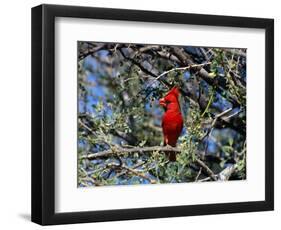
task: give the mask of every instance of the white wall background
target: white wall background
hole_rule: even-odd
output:
[[[18,0],[1,1],[0,64],[0,93],[1,109],[0,118],[1,152],[0,163],[0,225],[1,229],[39,229],[39,226],[30,222],[30,170],[30,154],[30,128],[31,120],[30,115],[31,105],[30,100],[31,94],[30,59],[31,33],[30,26],[31,16],[30,7],[43,3],[37,0],[22,1]],[[275,195],[275,212],[266,212],[220,215],[145,220],[71,225],[67,226],[70,229],[79,229],[83,226],[86,230],[95,228],[104,229],[143,229],[147,228],[170,229],[177,227],[187,229],[240,229],[271,228],[280,225],[281,211],[281,182],[280,178],[281,168],[277,162],[281,162],[279,139],[281,138],[281,123],[279,118],[281,114],[281,108],[280,104],[281,94],[279,89],[281,82],[279,77],[280,73],[280,55],[281,49],[280,44],[281,22],[280,7],[277,0],[251,1],[240,0],[230,1],[208,0],[192,1],[188,0],[158,1],[147,0],[137,1],[96,0],[92,2],[84,0],[57,0],[55,1],[44,1],[44,3],[93,6],[104,7],[169,11],[193,13],[215,14],[258,17],[266,17],[275,18],[275,118]],[[54,229],[62,229],[66,226],[55,226]]]

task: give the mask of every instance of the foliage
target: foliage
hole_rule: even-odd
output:
[[[168,183],[218,180],[222,171],[230,166],[235,166],[233,171],[228,175],[230,180],[240,180],[246,178],[246,50],[242,49],[187,47],[160,45],[123,44],[88,42],[78,42],[78,176],[78,186],[82,187],[106,185]],[[160,147],[152,151],[141,151],[146,147],[163,145],[161,122],[163,112],[158,103],[159,99],[175,85],[179,86],[181,93],[180,103],[185,127],[178,141],[177,150],[177,162],[170,162]],[[94,155],[103,152],[109,153],[102,156]]]

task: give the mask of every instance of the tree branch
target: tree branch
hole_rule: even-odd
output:
[[[195,160],[197,164],[201,166],[210,177],[212,180],[217,181],[217,177],[213,172],[204,162],[197,158]]]
[[[80,158],[85,159],[85,158],[91,160],[98,158],[106,157],[110,156],[114,156],[114,154],[119,155],[119,156],[122,155],[134,153],[136,152],[141,153],[157,151],[164,151],[162,152],[173,151],[179,153],[182,151],[178,148],[169,146],[153,146],[151,147],[137,147],[129,148],[115,147],[108,150],[103,151],[95,153],[90,153],[86,156],[83,156]]]
[[[225,85],[220,84],[220,83],[218,80],[211,77],[210,76],[208,72],[201,66],[200,68],[200,66],[196,68],[200,77],[204,80],[210,85],[215,86],[217,86],[217,90],[220,95],[222,91],[227,90],[229,89],[224,86]],[[190,55],[186,53],[178,47],[172,47],[171,52],[180,60],[183,65],[192,65],[194,64]],[[229,96],[229,100],[232,104],[235,107],[240,106],[240,104],[237,100],[237,99],[230,95]]]
[[[183,71],[188,69],[202,67],[206,65],[210,65],[212,63],[210,62],[206,62],[208,63],[196,64],[190,65],[183,67],[181,67],[173,68],[169,70],[162,73],[155,78],[153,82],[161,78],[161,77],[166,75],[171,72],[176,71]]]
[[[168,152],[172,151],[178,153],[182,152],[179,148],[168,146],[160,146],[142,147],[124,148],[115,146],[111,148],[111,149],[95,153],[89,153],[87,156],[83,156],[79,159],[86,159],[91,160],[99,158],[107,157],[116,155],[121,156],[126,154],[130,154],[138,152],[139,153],[150,153],[155,151]],[[212,180],[217,180],[216,176],[212,171],[203,161],[196,157],[195,162],[201,167],[202,167],[205,172],[210,176]]]
[[[206,133],[201,139],[201,141],[205,139],[206,137],[210,135],[210,134],[214,128],[218,120],[218,119],[222,119],[220,118],[232,111],[232,108],[228,108],[230,109],[227,109],[219,114],[217,114],[212,122],[211,126],[210,127]]]
[[[99,45],[101,46],[97,46],[84,50],[86,51],[80,51],[78,56],[79,60],[81,60],[88,56],[89,55],[95,54],[94,53],[99,51],[105,48],[105,45]]]
[[[234,173],[237,167],[237,165],[235,164],[233,165],[231,165],[227,167],[222,171],[218,174],[218,180],[222,181],[226,181],[229,180],[230,176]]]

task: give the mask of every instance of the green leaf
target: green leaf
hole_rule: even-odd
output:
[[[214,72],[212,72],[207,75],[211,78],[214,78],[218,75]]]

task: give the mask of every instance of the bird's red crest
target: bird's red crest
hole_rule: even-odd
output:
[[[178,87],[174,86],[167,94],[166,96],[170,94],[172,94],[176,96],[177,97],[178,97],[180,93]]]
[[[172,102],[171,101],[179,103],[178,102],[178,98],[180,93],[178,87],[174,86],[164,97],[159,100],[159,104],[163,106],[166,110],[167,108],[167,101],[170,102],[168,101]]]

